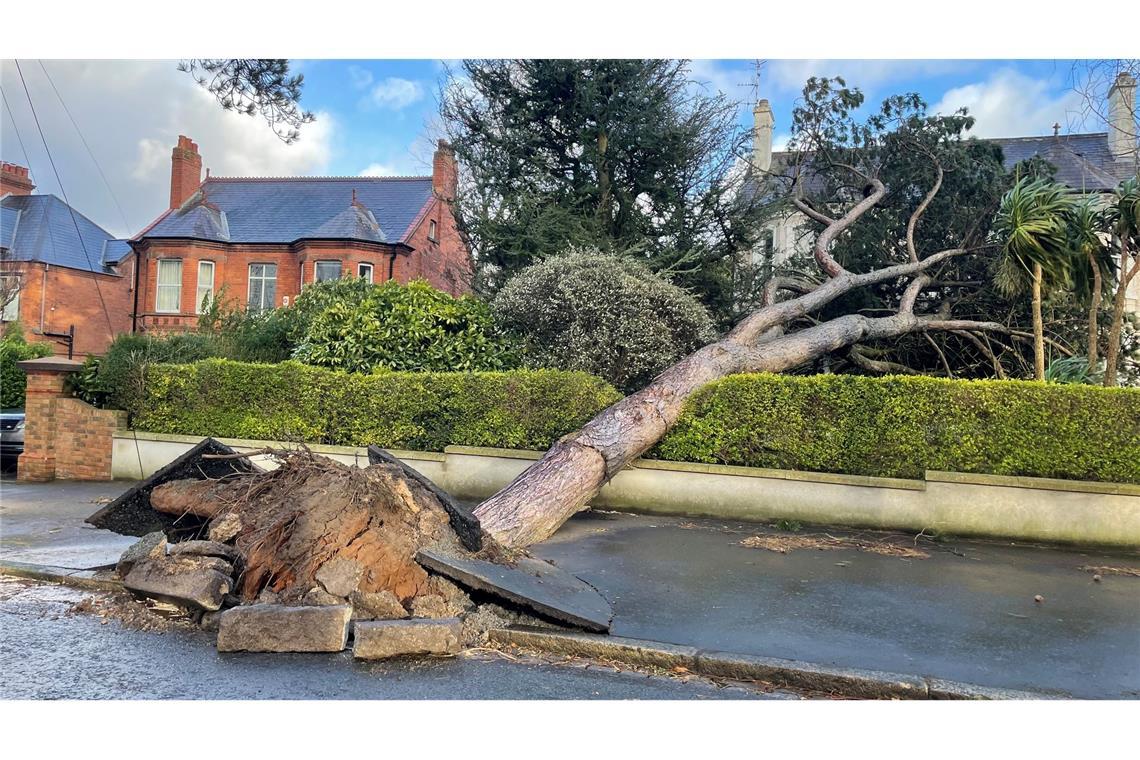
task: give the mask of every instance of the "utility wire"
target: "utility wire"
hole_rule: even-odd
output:
[[[102,271],[95,268],[87,249],[73,209],[68,198],[37,115],[28,87],[18,60],[14,61],[36,126],[65,204],[66,205],[90,271],[97,276]],[[94,280],[97,292],[107,324],[109,336],[114,338],[114,329],[107,305],[103,296],[98,276]]]
[[[129,224],[125,214],[114,193],[113,189],[89,145],[86,140],[84,135],[55,85],[42,60],[38,60],[39,65],[57,98],[80,138],[89,156],[96,167],[102,180],[120,215],[128,235],[133,227]]]

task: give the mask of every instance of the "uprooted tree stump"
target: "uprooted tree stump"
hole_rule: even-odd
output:
[[[393,462],[379,462],[361,470],[305,451],[273,452],[280,466],[268,472],[235,473],[221,479],[180,479],[156,486],[149,495],[152,509],[177,518],[188,516],[206,520],[209,538],[233,543],[243,560],[235,591],[242,604],[268,600],[289,604],[366,600],[388,591],[411,613],[420,608],[439,615],[456,614],[465,602],[455,585],[426,571],[415,559],[421,548],[508,564],[513,556],[490,538],[465,542],[452,526],[453,516],[441,496]]]

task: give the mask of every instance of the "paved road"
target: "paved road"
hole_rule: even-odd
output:
[[[378,663],[356,663],[348,652],[332,655],[218,654],[209,635],[196,631],[141,632],[124,628],[117,622],[102,624],[96,616],[68,613],[69,608],[87,594],[68,588],[0,579],[0,699],[694,699],[793,698],[786,692],[770,695],[743,688],[717,686],[703,680],[685,681],[630,672],[470,658],[416,659]]]
[[[708,648],[950,679],[997,687],[1063,692],[1086,698],[1140,698],[1140,578],[1105,575],[1099,584],[1080,565],[1140,566],[1140,554],[1087,551],[959,540],[943,545],[924,543],[929,559],[904,559],[858,551],[802,549],[785,554],[740,546],[741,539],[764,531],[763,526],[606,513],[582,513],[535,552],[595,585],[614,605],[613,633]],[[1043,604],[1033,602],[1038,593],[1046,598]]]
[[[739,546],[740,539],[763,531],[762,526],[606,513],[583,513],[535,551],[595,585],[615,605],[614,634],[715,649],[944,678],[998,687],[1060,692],[1088,698],[1140,698],[1140,578],[1107,575],[1097,584],[1081,565],[1140,566],[1139,553],[1086,551],[959,539],[945,544],[923,543],[928,559],[905,559],[846,549],[834,551],[800,550],[782,554]],[[113,563],[130,539],[84,525],[81,520],[99,507],[97,499],[117,495],[130,484],[0,484],[0,558],[76,568]],[[434,666],[481,669],[480,664]],[[1036,594],[1046,597],[1043,604],[1033,603]]]

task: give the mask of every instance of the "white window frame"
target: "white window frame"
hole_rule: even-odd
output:
[[[259,261],[259,263],[249,263],[247,273],[247,310],[260,313],[276,307],[277,264]],[[254,280],[261,281],[261,296],[259,301],[255,306],[252,296]],[[261,275],[254,275],[254,267],[272,268],[273,276],[266,276],[264,268]],[[266,283],[271,283],[273,292],[272,297],[266,298]]]
[[[437,224],[436,220],[430,220],[429,225],[428,235],[428,239],[433,242],[438,242],[438,233]]]
[[[0,313],[0,321],[13,322],[19,320],[20,313],[19,310],[22,285],[20,276],[16,274],[4,274],[0,276],[0,284],[7,280],[15,280],[16,284],[15,293],[11,301],[5,305]],[[7,285],[0,285],[1,287],[6,289]]]
[[[198,263],[196,297],[196,310],[200,315],[203,311],[203,303],[207,294],[212,301],[214,295],[214,290],[216,274],[216,266],[214,261],[210,260],[200,260]],[[203,279],[203,267],[208,265],[209,271],[209,277],[208,284],[204,284]]]
[[[156,313],[171,314],[181,313],[181,295],[183,272],[183,261],[179,258],[163,258],[156,261],[156,278],[155,309]],[[163,269],[171,269],[172,265],[177,267],[177,283],[163,283]],[[174,292],[174,308],[162,308],[162,298],[164,293]]]
[[[366,279],[368,283],[373,284],[374,282],[374,267],[373,263],[363,262],[358,264],[357,271],[357,276]],[[364,274],[365,270],[367,271],[367,275]]]
[[[339,260],[320,260],[314,262],[314,269],[313,282],[320,282],[335,279],[340,279],[343,275],[344,269],[343,262]],[[321,278],[318,273],[322,265],[327,266],[332,265],[336,265],[338,272],[336,278]]]

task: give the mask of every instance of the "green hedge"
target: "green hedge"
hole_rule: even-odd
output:
[[[663,459],[902,478],[921,478],[926,469],[946,471],[1140,483],[1140,389],[1111,388],[1016,381],[964,381],[917,377],[873,378],[847,375],[785,376],[737,375],[703,387],[689,402],[680,421],[650,455]]]
[[[40,342],[26,343],[20,335],[4,337],[0,342],[0,409],[23,408],[25,401],[27,378],[25,373],[17,364],[21,361],[49,356],[54,352],[50,344]]]
[[[141,406],[135,413],[134,427],[145,431],[256,439],[299,441],[361,446],[373,443],[388,448],[440,451],[447,445],[492,446],[542,450],[561,436],[578,428],[598,411],[621,397],[609,384],[584,373],[548,370],[471,373],[393,372],[354,374],[289,361],[278,364],[246,364],[216,358],[185,365],[150,365]]]

